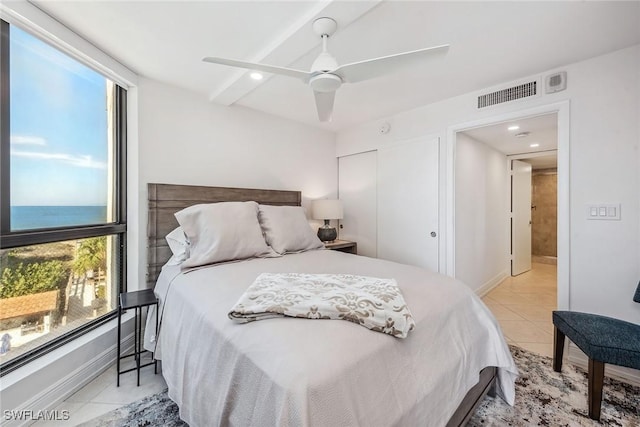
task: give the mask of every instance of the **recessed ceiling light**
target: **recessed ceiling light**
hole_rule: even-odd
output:
[[[261,73],[257,72],[252,72],[250,75],[251,78],[255,80],[260,80],[264,77],[263,76]]]
[[[517,125],[511,125],[513,126],[509,126],[508,129],[510,131],[514,131],[519,129],[519,126]]]
[[[526,137],[530,135],[530,132],[526,131],[525,132],[521,132],[514,135],[514,136],[518,138],[522,138]]]
[[[539,144],[537,143],[532,143],[534,144],[530,144],[531,149],[532,148],[539,147]]]

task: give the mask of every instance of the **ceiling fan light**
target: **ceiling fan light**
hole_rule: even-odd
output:
[[[324,74],[320,74],[311,78],[309,82],[314,91],[319,92],[334,92],[341,86],[342,82],[341,78],[333,74],[326,73]]]

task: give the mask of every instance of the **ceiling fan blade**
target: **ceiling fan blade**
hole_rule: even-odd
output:
[[[293,69],[282,67],[236,60],[216,57],[206,57],[202,60],[206,62],[230,66],[271,73],[300,79],[304,82],[307,83],[311,75],[310,72]]]
[[[391,73],[403,67],[409,66],[418,63],[426,58],[435,54],[445,54],[450,45],[442,45],[382,57],[343,65],[331,72],[341,77],[343,82],[354,83],[381,76],[385,74]]]
[[[314,91],[315,100],[318,114],[320,121],[324,122],[331,121],[335,96],[335,91],[331,92],[322,92]]]

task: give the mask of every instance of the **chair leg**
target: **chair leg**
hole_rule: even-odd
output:
[[[554,327],[554,348],[553,369],[557,372],[561,372],[561,366],[562,368],[564,346],[565,338],[565,334],[556,327]]]
[[[598,420],[600,419],[602,395],[604,376],[604,362],[594,360],[590,358],[589,360],[588,375],[588,396],[589,416],[591,419]]]

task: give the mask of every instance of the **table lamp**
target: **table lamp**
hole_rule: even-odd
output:
[[[320,240],[324,242],[336,240],[337,236],[337,232],[335,228],[330,226],[330,220],[335,219],[343,219],[343,208],[340,200],[321,199],[323,200],[316,200],[312,201],[313,218],[324,220],[324,225],[319,228],[317,235]]]

